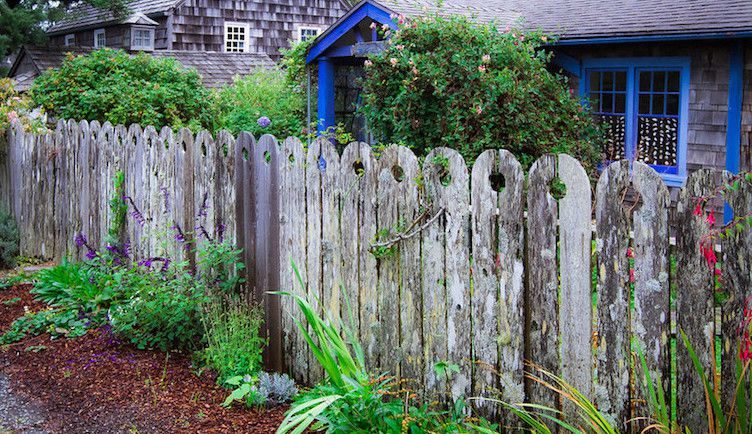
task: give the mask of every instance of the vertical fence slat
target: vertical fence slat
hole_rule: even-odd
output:
[[[424,261],[422,326],[425,367],[425,381],[439,385],[438,393],[441,400],[445,402],[471,393],[472,377],[470,275],[469,271],[470,239],[470,214],[469,175],[466,163],[457,151],[441,147],[434,150],[426,157],[423,172],[427,201],[431,205],[425,218],[434,220],[426,229],[421,253]],[[435,363],[444,361],[458,365],[460,371],[451,375],[446,385],[446,378],[436,378]],[[433,219],[442,209],[443,214]]]
[[[676,211],[677,235],[677,291],[676,295],[677,329],[686,333],[706,373],[711,372],[712,363],[711,350],[714,343],[714,308],[712,274],[700,251],[700,239],[710,230],[704,216],[695,215],[694,211],[700,197],[710,194],[716,188],[717,178],[710,170],[700,170],[690,175],[679,195]],[[677,417],[679,422],[699,432],[707,432],[708,424],[703,411],[697,411],[705,408],[705,393],[685,345],[679,335],[677,345],[677,391]]]
[[[377,343],[374,327],[378,325],[378,301],[376,289],[376,259],[370,251],[370,245],[376,234],[376,161],[368,144],[361,142],[349,144],[342,154],[340,168],[341,208],[342,277],[354,315],[353,321],[357,327],[357,334],[363,347],[367,365],[375,367],[375,347]]]
[[[309,145],[306,160],[306,188],[307,252],[306,256],[307,292],[308,300],[317,313],[322,313],[318,300],[322,297],[322,266],[321,261],[322,247],[321,243],[322,233],[322,178],[319,163],[323,139],[317,139]],[[309,372],[308,377],[310,382],[315,383],[324,377],[321,367],[315,361],[313,354],[309,351],[308,359],[312,361],[309,365]]]
[[[280,290],[306,297],[305,286],[301,286],[295,277],[290,262],[295,262],[304,283],[306,279],[305,271],[306,263],[306,209],[305,196],[306,192],[305,175],[305,155],[302,143],[296,138],[288,138],[282,145],[279,160],[279,187],[277,191],[279,196],[280,250]],[[300,310],[290,296],[281,299],[285,363],[289,372],[299,382],[307,383],[308,359],[308,350],[304,336],[299,331],[293,318],[297,319],[301,324],[305,324],[305,320]]]
[[[586,172],[576,159],[561,153],[558,157],[557,174],[566,187],[566,193],[559,203],[559,231],[561,290],[559,311],[561,343],[561,377],[587,397],[592,397],[592,331],[591,254],[591,219],[592,203],[590,181]],[[565,414],[576,414],[576,406],[568,400],[564,400],[563,407]]]
[[[630,418],[630,343],[628,323],[629,317],[629,266],[627,254],[629,243],[629,222],[622,203],[624,190],[629,186],[629,161],[614,162],[601,173],[596,190],[596,246],[598,278],[597,297],[597,357],[596,366],[598,383],[595,388],[594,399],[601,412],[618,424],[618,429],[622,432],[626,432],[627,422]]]
[[[740,327],[743,317],[744,307],[752,308],[752,246],[752,229],[748,226],[721,241],[724,253],[724,260],[721,279],[723,291],[727,292],[728,298],[722,305],[722,321],[716,326],[721,328],[722,341],[721,346],[721,391],[724,409],[730,408],[737,383],[735,368],[736,363],[739,359]],[[741,182],[738,190],[728,192],[728,202],[734,212],[734,226],[744,218],[748,218],[752,212],[752,187],[749,183]],[[749,384],[752,379],[748,370],[742,384]],[[724,173],[724,182],[729,183],[731,177],[728,173]]]
[[[524,398],[523,363],[524,337],[524,317],[523,268],[522,264],[524,231],[523,220],[523,191],[524,175],[520,164],[512,154],[505,150],[487,150],[479,156],[473,167],[471,194],[472,207],[473,273],[473,341],[475,369],[473,392],[475,396],[493,396],[498,391],[504,401],[514,403],[522,402]],[[478,408],[493,407],[483,411],[490,415],[499,414],[499,408],[479,400]],[[497,180],[496,191],[491,183],[492,175]]]
[[[670,202],[668,189],[657,172],[644,163],[633,162],[633,186],[639,196],[641,203],[636,208],[633,215],[634,247],[634,308],[631,321],[632,334],[644,355],[651,379],[658,388],[655,393],[662,393],[666,403],[671,403],[670,315],[669,271],[669,228],[668,213]],[[637,387],[635,399],[645,403],[649,396],[644,371],[637,366],[635,370],[635,383],[642,387]],[[640,405],[639,416],[651,416],[650,410],[646,404]],[[639,420],[637,424],[642,427],[648,426],[647,421]]]
[[[321,199],[322,213],[321,232],[322,302],[326,313],[331,317],[335,324],[339,324],[342,314],[342,308],[340,288],[341,247],[340,238],[340,210],[339,206],[340,194],[340,184],[339,180],[340,170],[339,155],[334,145],[329,140],[321,142],[321,152],[317,162],[321,178]]]
[[[550,372],[559,373],[558,340],[559,323],[557,302],[558,296],[557,249],[556,223],[558,210],[556,201],[550,193],[550,184],[556,176],[556,155],[545,155],[536,161],[530,169],[528,189],[527,256],[528,271],[527,269],[528,287],[526,298],[527,309],[526,330],[528,339],[526,343],[527,351],[527,359],[541,366]],[[557,408],[558,398],[553,392],[538,384],[528,381],[526,389],[528,401]]]

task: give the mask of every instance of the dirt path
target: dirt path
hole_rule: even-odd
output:
[[[43,411],[39,407],[28,400],[14,393],[10,385],[8,377],[0,371],[0,434],[12,433],[27,434],[46,434],[49,432],[41,429],[46,419]]]

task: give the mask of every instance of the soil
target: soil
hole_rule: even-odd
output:
[[[213,373],[194,369],[189,355],[175,352],[142,351],[120,343],[103,327],[79,338],[51,340],[49,335],[34,336],[0,350],[0,433],[167,433],[273,433],[283,419],[287,406],[261,410],[247,408],[238,404],[227,410],[219,405],[230,392],[216,385]],[[29,292],[29,284],[0,291],[0,335],[17,318],[27,310],[34,311],[46,308],[44,304],[34,301]]]

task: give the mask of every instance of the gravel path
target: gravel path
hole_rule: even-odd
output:
[[[0,371],[0,434],[47,434],[47,431],[37,428],[43,425],[45,419],[40,409],[22,397],[14,394],[10,386],[8,377]]]

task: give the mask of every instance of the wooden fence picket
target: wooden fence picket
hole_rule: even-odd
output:
[[[676,210],[677,224],[681,229],[677,234],[677,269],[682,271],[678,273],[676,301],[677,319],[677,329],[686,333],[706,372],[710,372],[712,364],[711,349],[714,344],[714,323],[713,272],[708,266],[700,250],[700,240],[710,229],[703,215],[694,215],[699,198],[710,194],[716,189],[718,181],[716,174],[708,170],[699,170],[688,177],[684,188],[680,192]],[[697,408],[704,408],[705,402],[704,388],[700,382],[685,345],[679,335],[677,345],[677,359],[685,362],[677,363],[677,416],[679,421],[699,432],[707,431],[708,424],[703,412],[698,412]]]
[[[471,192],[472,210],[473,330],[473,341],[475,369],[473,391],[473,396],[494,396],[498,391],[503,401],[516,403],[524,400],[523,354],[524,344],[523,242],[524,238],[523,211],[523,198],[524,176],[521,165],[511,153],[505,150],[486,150],[477,158],[473,167]],[[502,413],[497,406],[480,400],[477,404],[478,408],[492,407],[483,411],[490,415]],[[491,182],[492,175],[498,181],[495,189]]]
[[[458,151],[441,147],[435,149],[426,157],[423,169],[426,201],[430,206],[426,211],[426,226],[421,254],[426,262],[423,269],[422,290],[422,305],[423,354],[425,375],[420,385],[421,391],[424,386],[428,392],[433,387],[441,401],[446,402],[469,393],[472,385],[472,361],[470,325],[472,316],[470,293],[470,212],[469,175],[467,165]],[[448,385],[445,376],[437,375],[435,368],[438,362],[446,362],[459,366],[459,371],[450,375]]]
[[[622,433],[627,431],[627,422],[630,418],[630,362],[629,307],[629,263],[627,255],[630,241],[628,216],[623,204],[624,192],[629,186],[629,161],[613,162],[601,173],[596,189],[596,248],[598,277],[596,310],[597,314],[597,355],[596,366],[598,383],[595,387],[594,402],[603,413],[619,423],[618,428]]]
[[[327,141],[320,139],[314,141],[309,145],[306,157],[306,176],[305,180],[306,188],[306,214],[307,240],[306,269],[307,299],[317,313],[323,313],[323,307],[318,303],[323,295],[322,289],[323,273],[321,260],[322,250],[322,220],[323,216],[322,203],[322,176],[319,162],[323,147],[327,146]],[[322,368],[314,362],[309,364],[308,378],[312,384],[324,378]],[[313,353],[308,350],[308,360],[315,361]]]

